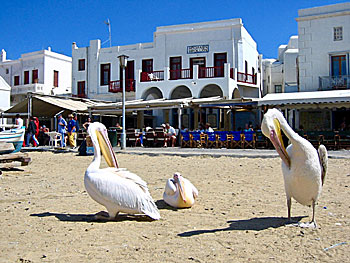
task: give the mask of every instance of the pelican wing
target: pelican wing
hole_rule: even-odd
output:
[[[114,176],[116,172],[112,172],[110,168],[99,170],[98,174],[89,174],[90,183],[88,187],[92,189],[97,197],[95,200],[105,206],[117,206],[121,212],[132,213],[130,212],[136,211],[143,213],[155,219],[159,219],[160,215],[158,209],[149,193],[146,183],[140,179],[137,184],[133,179],[139,178],[138,176],[127,171],[121,171],[117,172],[118,176]]]
[[[167,195],[171,196],[175,194],[177,190],[173,180],[172,178],[169,178],[166,183],[165,189],[164,193]]]
[[[324,183],[324,181],[325,179],[328,166],[328,154],[325,146],[324,145],[320,145],[318,149],[319,161],[320,161],[321,169],[322,173],[321,174],[322,186]]]
[[[186,183],[190,188],[191,186],[193,196],[195,200],[198,196],[198,192],[197,188],[188,180],[189,179],[183,178]]]

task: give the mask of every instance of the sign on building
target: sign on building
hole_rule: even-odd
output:
[[[187,54],[202,53],[208,53],[209,51],[209,45],[194,45],[192,46],[187,46]]]

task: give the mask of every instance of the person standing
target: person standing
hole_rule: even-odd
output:
[[[76,122],[72,114],[70,114],[68,115],[69,119],[67,127],[68,135],[68,137],[69,143],[72,148],[75,148],[76,146],[75,135],[76,137]]]
[[[15,124],[17,129],[21,129],[23,126],[23,120],[20,116],[19,114],[16,114]]]
[[[26,142],[26,146],[29,147],[30,145],[30,140],[33,140],[33,144],[34,146],[36,142],[36,146],[39,146],[39,142],[36,138],[35,136],[36,130],[36,125],[32,116],[28,119],[30,120],[28,125]]]
[[[39,134],[39,119],[37,117],[33,117],[33,120],[36,126],[35,137],[38,138]],[[34,146],[37,146],[35,140],[34,142]]]
[[[63,147],[67,146],[66,145],[65,140],[65,136],[67,123],[64,118],[63,118],[61,114],[59,114],[58,117],[58,131],[61,135],[61,142],[60,146]]]
[[[76,113],[73,115],[73,118],[75,122],[76,129],[74,139],[76,147],[77,145],[77,143],[78,133],[80,129],[78,119],[78,117]]]

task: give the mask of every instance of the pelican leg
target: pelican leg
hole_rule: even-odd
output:
[[[108,212],[102,211],[94,215],[95,220],[99,220],[108,221],[115,220],[117,218],[118,214],[118,212],[114,213],[110,213],[108,210]]]
[[[301,223],[300,222],[299,227],[304,228],[315,228],[316,230],[317,226],[315,219],[315,211],[316,201],[314,200],[312,200],[312,207],[313,213],[311,222],[307,223]]]
[[[287,197],[287,202],[288,216],[288,221],[291,222],[291,198],[289,197]]]

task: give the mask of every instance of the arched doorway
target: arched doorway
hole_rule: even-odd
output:
[[[192,97],[192,94],[190,89],[186,86],[177,86],[172,92],[170,96],[170,99],[174,99],[187,98]]]
[[[213,84],[209,84],[202,89],[200,93],[200,98],[205,98],[217,96],[223,97],[223,93],[221,88],[217,85]]]
[[[155,87],[151,87],[153,88],[150,88],[145,91],[144,92],[142,96],[140,97],[144,100],[151,100],[156,99],[163,98],[163,95],[159,88]]]
[[[235,88],[232,94],[232,99],[241,98],[240,92],[238,88]]]

